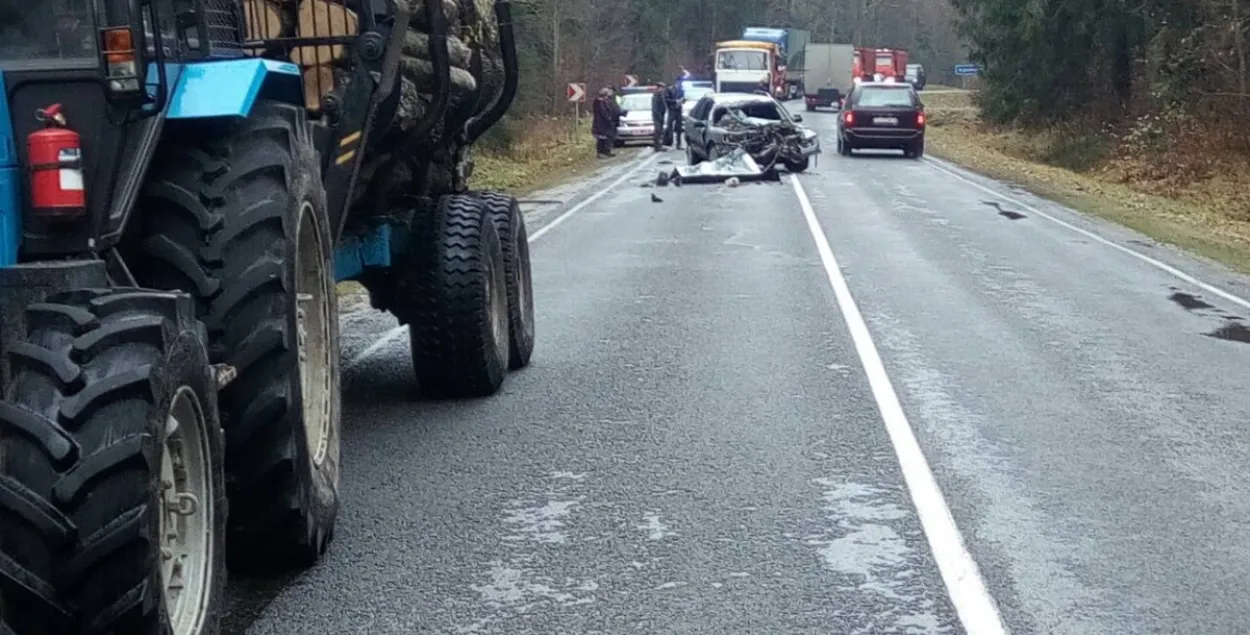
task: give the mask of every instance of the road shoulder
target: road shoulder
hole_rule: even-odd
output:
[[[1244,191],[1221,175],[1170,189],[1163,183],[1129,179],[1111,163],[1079,172],[1049,165],[1032,158],[1039,153],[1053,152],[1053,145],[1040,135],[1028,135],[1018,132],[989,130],[980,121],[967,93],[933,95],[924,100],[930,113],[929,153],[975,172],[1007,184],[1014,193],[1030,193],[1094,217],[1104,219],[1143,235],[1150,241],[1172,246],[1240,272],[1250,272],[1250,220],[1244,213]]]

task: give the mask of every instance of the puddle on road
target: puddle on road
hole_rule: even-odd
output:
[[[910,542],[922,538],[906,528],[910,518],[910,511],[893,501],[897,493],[871,485],[837,482],[832,479],[815,479],[814,483],[823,489],[824,508],[832,525],[822,534],[806,536],[803,543],[815,548],[827,568],[843,576],[861,592],[867,592],[892,605],[891,609],[877,614],[879,632],[906,632],[947,633],[938,617],[937,608],[918,572],[926,565],[924,556]]]
[[[1218,317],[1225,321],[1225,325],[1210,333],[1205,334],[1208,336],[1231,341],[1250,342],[1247,338],[1250,334],[1250,329],[1241,323],[1244,319],[1240,316],[1229,313],[1203,300],[1201,296],[1186,292],[1175,286],[1168,287],[1173,292],[1168,299],[1188,311],[1211,317]]]
[[[1177,291],[1172,294],[1169,299],[1183,308],[1190,311],[1201,310],[1214,309],[1215,307],[1192,294]]]
[[[1243,343],[1250,343],[1250,328],[1240,322],[1231,322],[1213,331],[1204,335],[1218,339]]]
[[[1001,204],[995,201],[982,201],[982,203],[997,210],[999,215],[1012,220],[1018,220],[1027,218],[1027,216],[1018,212],[1004,209]]]

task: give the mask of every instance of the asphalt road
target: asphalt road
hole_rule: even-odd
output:
[[[833,154],[832,114],[805,114],[828,150],[810,173],[775,184],[641,188],[654,166],[589,184],[562,209],[537,208],[531,218],[539,345],[532,367],[512,376],[496,398],[455,404],[413,401],[406,338],[387,317],[365,310],[345,315],[345,502],[327,562],[293,579],[235,583],[228,632],[267,635],[459,633],[564,634],[1014,633],[1018,634],[1237,633],[1250,624],[1250,482],[1250,393],[1246,389],[1248,280],[937,161]]]

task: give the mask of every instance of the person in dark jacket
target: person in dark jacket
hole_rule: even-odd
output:
[[[654,129],[653,138],[653,147],[654,151],[659,152],[662,148],[664,139],[665,125],[667,110],[667,104],[665,96],[666,86],[662,81],[655,84],[655,91],[652,98],[652,117]]]
[[[609,89],[603,88],[592,104],[592,134],[596,141],[597,154],[600,158],[613,156],[612,150],[615,140],[617,124],[620,117],[620,111],[613,98]]]
[[[684,100],[684,91],[679,80],[669,87],[665,93],[665,98],[667,113],[667,126],[665,132],[665,145],[673,145],[677,150],[682,148],[683,121],[682,104]]]

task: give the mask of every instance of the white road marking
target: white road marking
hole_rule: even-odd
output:
[[[791,180],[838,305],[863,367],[872,393],[894,449],[904,478],[935,559],[959,619],[968,635],[1004,635],[1008,633],[995,601],[989,592],[977,565],[968,550],[898,398],[868,328],[844,278],[824,231],[797,176],[792,176]]]
[[[344,366],[341,372],[349,370],[378,352],[392,342],[400,337],[404,332],[407,326],[398,326],[389,330],[381,337],[349,360]]]
[[[990,188],[966,177],[958,172],[935,160],[926,157],[926,161],[929,165],[1005,202],[1018,206],[1029,212],[1132,257],[1202,290],[1244,308],[1250,309],[1250,301],[1201,280],[1177,268],[1116,243],[1095,233],[1077,226],[1040,210],[1035,207]]]
[[[648,165],[659,155],[655,153],[648,153],[642,160],[638,161],[623,174],[608,185],[575,205],[547,223],[529,236],[529,242],[532,243],[545,235],[551,230],[608,193],[630,178],[640,170]],[[353,357],[342,367],[343,372],[349,370],[377,353],[404,334],[407,326],[399,326],[389,330],[378,339]]]
[[[653,152],[645,157],[610,184],[564,212],[530,235],[530,242],[535,241],[560,224],[617,187],[655,159],[658,154]]]

